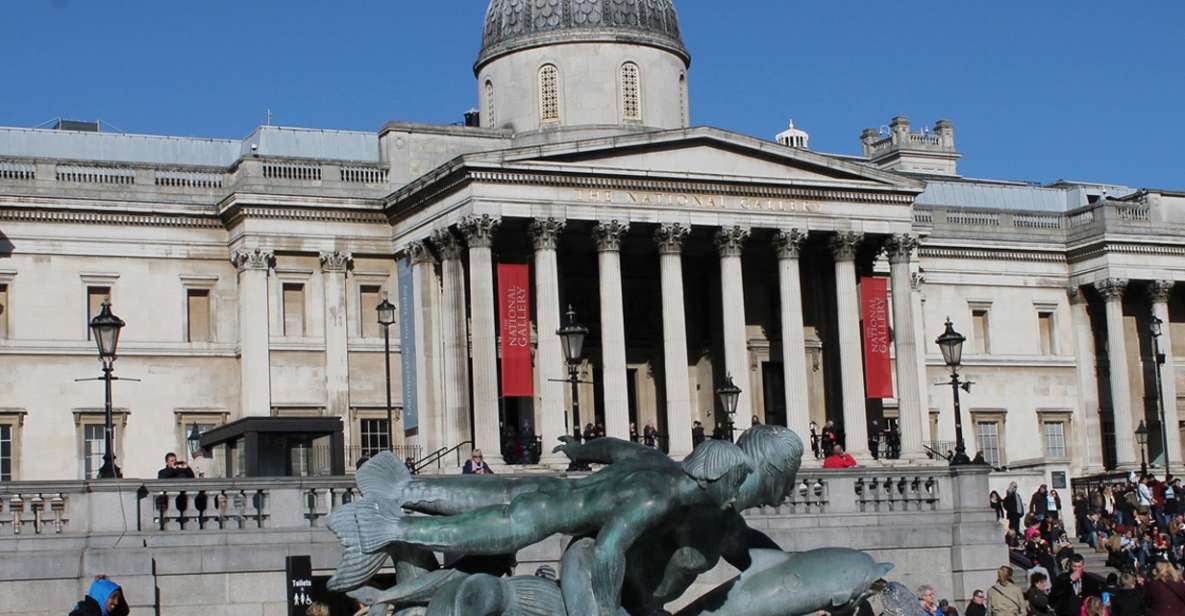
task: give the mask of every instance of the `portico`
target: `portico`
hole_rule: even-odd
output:
[[[893,266],[894,321],[909,337],[896,345],[898,383],[905,383],[896,407],[907,453],[920,453],[923,436],[917,368],[921,362],[914,339],[910,259],[917,244],[910,205],[921,184],[901,176],[712,129],[693,129],[584,141],[459,158],[432,176],[392,195],[387,205],[397,251],[410,252],[425,242],[445,257],[456,240],[467,244],[468,316],[462,302],[443,302],[439,323],[469,324],[474,442],[490,456],[507,430],[541,436],[545,452],[563,434],[579,429],[571,417],[556,333],[560,314],[570,305],[592,331],[586,349],[588,383],[582,384],[583,424],[603,425],[607,435],[624,438],[650,424],[662,435],[662,446],[677,456],[690,452],[692,421],[723,431],[731,420],[739,432],[756,420],[790,426],[805,436],[811,421],[842,424],[851,451],[868,458],[868,424],[882,408],[866,400],[861,349],[858,274],[869,274],[887,244]],[[532,267],[535,397],[519,400],[500,398],[494,264],[525,263]],[[712,393],[730,375],[743,391],[735,417],[727,417]],[[463,406],[449,404],[441,425],[466,426]],[[421,438],[445,447],[454,444],[423,434],[431,426],[421,425]],[[463,382],[461,372],[448,370],[450,387]],[[435,288],[446,280],[426,280]]]

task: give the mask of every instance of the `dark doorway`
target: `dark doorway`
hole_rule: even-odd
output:
[[[765,423],[770,425],[787,426],[787,411],[785,401],[784,367],[782,362],[768,361],[762,363]]]
[[[637,369],[627,369],[627,399],[629,418],[630,424],[635,426],[640,433],[641,428],[638,424],[639,412],[637,404]]]

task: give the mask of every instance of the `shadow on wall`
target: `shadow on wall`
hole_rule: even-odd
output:
[[[0,258],[10,258],[15,247],[5,234],[0,229]]]

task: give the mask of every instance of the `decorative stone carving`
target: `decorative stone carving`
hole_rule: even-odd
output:
[[[415,265],[435,262],[435,258],[427,241],[417,241],[409,244],[404,248],[409,257],[412,264]]]
[[[1086,304],[1088,302],[1086,295],[1080,286],[1076,285],[1069,285],[1067,288],[1067,294],[1072,305]]]
[[[1094,283],[1095,288],[1106,301],[1120,301],[1124,296],[1129,280],[1120,278],[1110,278]]]
[[[861,244],[864,240],[864,234],[856,232],[837,232],[831,239],[830,244],[834,257],[835,261],[854,261],[856,257]]]
[[[659,226],[655,233],[654,239],[659,249],[660,254],[672,254],[677,255],[681,254],[690,231],[687,226],[677,223],[663,224]]]
[[[1151,300],[1155,303],[1163,303],[1167,302],[1176,281],[1168,280],[1155,280],[1148,283],[1148,292]]]
[[[446,228],[442,228],[434,231],[432,235],[431,242],[442,260],[453,260],[461,258],[464,247],[462,243],[450,229]]]
[[[908,263],[911,261],[913,252],[920,244],[917,236],[910,234],[895,234],[885,240],[884,245],[890,263]]]
[[[750,231],[739,226],[721,228],[715,235],[715,242],[719,253],[721,257],[738,257],[742,256],[744,244],[750,236]]]
[[[796,259],[800,258],[801,246],[808,236],[808,232],[796,228],[792,228],[787,230],[779,230],[774,237],[773,243],[779,259]]]
[[[470,248],[484,247],[488,248],[492,246],[494,238],[501,223],[501,218],[487,215],[465,217],[458,225]]]
[[[350,252],[335,251],[333,252],[323,252],[320,256],[321,267],[323,272],[332,273],[345,273],[353,266],[353,258]]]
[[[599,252],[619,252],[622,238],[629,228],[629,223],[617,219],[598,223],[593,229],[593,237],[596,243]]]
[[[265,271],[275,266],[275,255],[273,251],[261,248],[255,248],[253,249],[241,249],[234,252],[231,257],[231,261],[236,267],[240,273],[249,270],[261,270]]]
[[[911,274],[911,286],[914,291],[920,291],[922,286],[926,281],[926,277],[925,272],[920,271]]]
[[[566,226],[566,221],[551,217],[543,219],[536,219],[531,222],[529,232],[532,239],[535,251],[550,250],[556,250],[559,236]]]

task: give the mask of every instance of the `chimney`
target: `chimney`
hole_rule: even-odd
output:
[[[464,113],[464,126],[469,127],[481,127],[480,113],[477,109],[471,109]]]
[[[955,148],[953,123],[949,120],[943,119],[936,122],[934,126],[934,132],[941,140],[942,147],[951,149]]]

